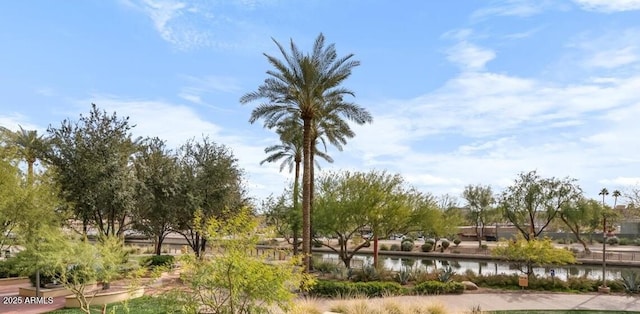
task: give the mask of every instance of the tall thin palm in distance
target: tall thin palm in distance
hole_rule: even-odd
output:
[[[600,194],[597,194],[602,196],[602,205],[605,206],[605,198],[608,194],[609,196],[609,192],[607,188],[603,188],[599,193]]]
[[[613,208],[615,209],[617,205],[617,200],[622,194],[619,190],[615,190],[612,192],[612,196],[614,199],[614,204]]]
[[[354,54],[349,54],[343,57],[338,57],[334,43],[325,47],[325,38],[321,33],[315,41],[311,54],[303,54],[291,39],[289,53],[277,40],[273,40],[282,55],[282,60],[267,54],[265,56],[274,69],[266,71],[268,76],[256,91],[248,93],[241,97],[240,102],[244,104],[266,98],[266,102],[260,104],[253,110],[249,121],[254,124],[258,119],[263,119],[265,128],[273,128],[287,119],[298,119],[302,120],[303,148],[303,181],[302,188],[303,244],[304,260],[307,271],[310,264],[311,232],[310,226],[311,190],[313,159],[313,146],[314,142],[313,129],[314,121],[319,119],[329,105],[336,107],[334,114],[341,119],[345,118],[360,124],[372,120],[370,114],[364,109],[355,104],[343,101],[345,96],[354,96],[353,92],[341,86],[346,79],[350,77],[353,68],[357,67],[360,63],[352,59]]]

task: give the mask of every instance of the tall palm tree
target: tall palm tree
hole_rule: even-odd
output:
[[[614,204],[613,208],[615,209],[617,205],[617,201],[618,197],[620,197],[622,195],[620,191],[618,190],[614,190],[612,193],[612,195],[614,199]]]
[[[602,205],[605,206],[605,196],[609,195],[609,192],[607,188],[602,188],[598,195],[602,195]]]
[[[263,98],[268,101],[259,105],[253,110],[249,121],[253,123],[259,119],[264,119],[264,126],[270,128],[282,121],[292,117],[298,117],[302,120],[303,128],[303,169],[302,202],[303,230],[303,247],[305,268],[309,271],[311,246],[310,213],[311,190],[312,148],[313,144],[312,129],[314,121],[321,115],[322,107],[326,104],[340,104],[353,110],[341,110],[335,114],[353,121],[354,117],[351,112],[365,110],[361,107],[343,100],[345,96],[354,96],[353,92],[341,86],[344,81],[351,75],[352,69],[359,65],[358,61],[352,60],[353,54],[349,54],[343,57],[338,57],[334,43],[325,47],[325,38],[321,33],[315,40],[311,54],[303,54],[291,39],[289,53],[277,40],[273,40],[282,55],[283,60],[264,54],[268,61],[275,69],[267,71],[268,76],[256,91],[248,93],[240,98],[240,102],[244,104]]]
[[[42,135],[38,135],[36,130],[26,130],[19,125],[19,130],[14,132],[4,127],[0,127],[0,132],[2,132],[9,146],[14,147],[19,157],[27,163],[27,178],[28,182],[32,182],[34,175],[34,165],[45,150],[47,141]]]
[[[299,207],[299,188],[300,166],[303,156],[302,128],[294,120],[289,120],[281,122],[276,131],[280,136],[281,143],[265,148],[265,153],[271,154],[259,163],[262,165],[266,162],[276,162],[283,159],[280,165],[280,172],[288,165],[290,174],[295,169],[294,175],[293,200],[294,211],[298,213]],[[293,252],[296,256],[298,252],[298,237],[297,228],[293,227]],[[333,160],[329,155],[317,150],[314,154],[318,155],[332,164]]]

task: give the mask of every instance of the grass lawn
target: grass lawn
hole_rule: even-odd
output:
[[[145,296],[128,301],[127,303],[116,303],[108,305],[106,313],[115,313],[150,314],[159,314],[163,313],[163,308],[155,298],[148,296]],[[76,314],[85,313],[78,309],[63,309],[48,313],[63,314]],[[92,312],[100,313],[102,308],[101,306],[92,307]],[[128,308],[128,311],[125,309]]]

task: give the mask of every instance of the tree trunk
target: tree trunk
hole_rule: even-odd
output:
[[[293,198],[294,213],[297,215],[298,210],[300,210],[299,201],[299,186],[300,168],[300,164],[301,160],[296,157],[295,164],[295,173],[294,177]],[[297,222],[293,227],[293,238],[294,236],[293,245],[293,252],[294,256],[298,254],[298,249],[299,241],[298,243],[299,231],[299,225]]]
[[[577,241],[582,245],[585,251],[585,253],[590,254],[591,252],[587,244],[581,237],[577,237]]]
[[[309,226],[310,240],[314,236],[313,221],[314,194],[314,189],[315,167],[314,162],[315,142],[315,138],[311,144],[312,146],[310,152],[310,171],[309,206]],[[313,260],[311,257],[309,260],[309,269],[312,270],[313,268]],[[312,251],[311,251],[313,247],[309,246],[309,254],[311,255]]]
[[[310,170],[312,166],[310,163],[311,159],[311,124],[312,122],[310,118],[304,118],[303,123],[303,194],[302,207],[303,229],[303,247],[302,247],[304,256],[303,259],[305,272],[309,272],[311,247],[310,213],[311,175]]]
[[[373,257],[374,259],[373,264],[376,269],[378,266],[378,256],[379,252],[378,247],[378,238],[377,234],[374,234],[373,243],[374,241],[373,253]]]

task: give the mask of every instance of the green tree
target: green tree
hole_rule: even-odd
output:
[[[485,227],[488,222],[491,210],[491,206],[495,203],[493,192],[490,186],[472,185],[467,185],[462,194],[464,199],[467,200],[469,211],[468,219],[474,224],[479,246],[480,248],[482,245],[482,238],[486,235],[485,231]]]
[[[550,239],[526,239],[519,235],[516,241],[507,241],[499,243],[497,247],[492,250],[492,255],[501,257],[515,264],[521,272],[525,273],[529,278],[533,273],[533,266],[563,265],[571,264],[576,262],[574,255],[568,250],[555,247]]]
[[[302,191],[303,241],[304,263],[308,269],[310,265],[311,241],[311,227],[312,173],[313,131],[314,121],[318,119],[323,111],[323,106],[328,105],[334,106],[333,114],[360,123],[363,117],[371,117],[364,109],[354,104],[344,100],[345,96],[354,96],[353,92],[343,87],[343,83],[351,74],[353,68],[359,65],[358,61],[352,60],[353,54],[338,58],[334,44],[325,47],[324,35],[320,34],[315,41],[311,54],[303,54],[291,40],[290,53],[278,42],[274,40],[284,60],[265,54],[268,61],[275,69],[267,71],[268,78],[264,82],[256,91],[248,93],[241,97],[241,103],[247,103],[261,99],[267,99],[266,103],[261,104],[252,111],[250,122],[253,123],[259,119],[264,119],[266,127],[272,128],[285,119],[298,118],[302,120],[303,130],[303,180]]]
[[[591,252],[587,244],[582,237],[582,234],[589,232],[591,233],[600,225],[600,221],[603,214],[604,207],[597,201],[592,199],[580,198],[580,199],[567,203],[563,206],[559,213],[559,217],[561,220],[575,236],[577,241],[583,245],[585,252],[589,253]]]
[[[166,236],[176,227],[174,222],[178,220],[177,214],[178,198],[181,186],[180,175],[180,167],[177,157],[172,151],[166,148],[165,142],[157,138],[145,139],[143,149],[136,155],[134,166],[137,182],[136,193],[137,191],[136,204],[133,214],[134,228],[155,239],[155,254],[160,256],[163,242]]]
[[[267,222],[270,226],[274,227],[277,235],[283,237],[287,242],[293,246],[293,254],[298,255],[299,244],[300,244],[298,239],[301,231],[301,212],[288,202],[291,200],[290,195],[286,190],[284,194],[275,199],[271,196],[264,201],[263,200],[262,208],[266,214]]]
[[[202,225],[204,229],[200,231],[209,238],[212,244],[220,253],[204,260],[194,255],[186,255],[182,257],[183,267],[182,276],[185,286],[176,289],[162,297],[169,313],[194,313],[266,313],[275,307],[285,310],[289,309],[293,300],[297,296],[292,291],[313,283],[310,277],[304,276],[301,268],[296,265],[300,260],[296,258],[284,263],[271,263],[265,255],[248,256],[247,252],[254,252],[258,239],[255,235],[259,224],[246,207],[236,211],[234,216],[224,220],[210,218]],[[201,225],[199,221],[193,225]]]
[[[510,186],[503,192],[499,202],[499,206],[504,215],[520,232],[526,240],[532,240],[539,236],[557,215],[563,206],[568,203],[579,198],[582,192],[575,182],[575,179],[567,178],[563,179],[551,178],[543,178],[535,171],[531,171],[527,173],[520,173],[514,184]]]
[[[219,145],[205,137],[201,142],[190,140],[180,148],[179,152],[181,173],[180,178],[181,185],[177,199],[177,227],[175,231],[183,235],[197,256],[201,256],[206,246],[207,238],[202,234],[203,226],[193,225],[197,214],[202,215],[201,224],[212,218],[221,219],[232,216],[236,211],[246,205],[247,201],[242,180],[242,170],[238,167],[236,159],[230,149],[223,145]]]
[[[52,148],[47,152],[46,159],[54,168],[57,182],[60,187],[60,195],[71,207],[77,219],[83,222],[83,232],[86,236],[89,226],[96,228],[99,234],[110,235],[121,235],[127,227],[126,222],[131,213],[135,203],[135,176],[132,167],[133,157],[139,148],[136,140],[132,138],[128,117],[122,119],[117,117],[116,113],[109,115],[93,104],[88,116],[81,115],[78,122],[64,120],[59,128],[49,127]]]
[[[369,239],[352,247],[348,243],[365,227],[370,227],[374,235],[384,237],[397,232],[405,233],[409,232],[430,231],[436,232],[441,227],[440,212],[430,197],[405,186],[404,181],[399,175],[392,175],[385,172],[372,171],[367,173],[357,172],[345,172],[328,174],[319,178],[317,183],[318,191],[315,204],[314,215],[314,222],[317,234],[326,236],[332,235],[338,238],[340,248],[335,248],[329,244],[321,243],[337,253],[346,267],[350,267],[350,262],[355,253],[359,250],[370,245]]]

